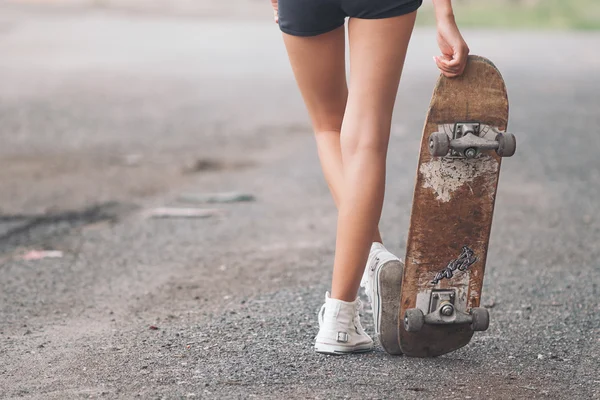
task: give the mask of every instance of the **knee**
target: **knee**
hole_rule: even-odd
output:
[[[328,136],[335,135],[340,136],[342,128],[343,114],[329,112],[312,119],[312,126],[314,131],[317,136]]]
[[[321,129],[315,129],[315,135],[318,141],[319,140],[332,140],[339,141],[340,139],[341,133],[341,129],[323,128]]]
[[[342,144],[343,150],[350,154],[363,153],[367,153],[379,155],[385,155],[387,152],[389,141],[389,130],[379,124],[363,124],[352,130],[344,130],[342,136]]]

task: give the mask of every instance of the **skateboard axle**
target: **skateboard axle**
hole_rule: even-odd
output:
[[[443,306],[442,306],[440,310],[440,313],[445,316],[451,316],[454,312],[454,308],[451,304],[447,304]]]
[[[435,290],[430,293],[429,306],[426,315],[421,308],[415,308],[409,309],[405,312],[404,321],[405,330],[409,332],[419,332],[425,324],[430,325],[443,325],[470,324],[472,330],[477,331],[486,330],[489,324],[489,314],[487,309],[478,307],[472,308],[467,312],[459,311],[460,304],[455,303],[457,296],[453,289]]]
[[[495,128],[491,127],[492,131],[496,133],[494,140],[487,139],[481,136],[482,127],[480,123],[455,123],[453,130],[451,139],[445,132],[436,132],[432,133],[429,139],[429,149],[432,156],[439,156],[444,157],[448,155],[453,158],[475,158],[481,150],[495,150],[498,155],[502,157],[510,157],[516,152],[516,141],[514,135],[509,133],[501,132]]]

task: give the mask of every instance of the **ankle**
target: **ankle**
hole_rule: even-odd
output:
[[[376,242],[383,244],[382,236],[380,231],[379,228],[377,228],[373,238],[373,242],[375,243]]]
[[[343,293],[345,292],[338,293],[333,290],[332,291],[330,296],[330,300],[338,301],[348,305],[353,304],[357,301],[358,297],[357,298],[357,294],[351,295],[348,294],[350,293]]]

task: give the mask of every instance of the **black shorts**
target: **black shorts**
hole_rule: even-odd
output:
[[[331,31],[344,25],[345,17],[351,17],[367,19],[378,19],[394,17],[410,13],[418,9],[421,5],[423,0],[278,0],[279,12],[279,25],[281,30],[288,34],[296,36],[313,36]]]

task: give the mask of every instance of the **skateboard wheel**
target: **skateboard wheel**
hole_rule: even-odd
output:
[[[439,157],[446,156],[450,149],[450,140],[447,134],[443,132],[435,132],[430,135],[429,142],[429,146],[430,154],[435,157]]]
[[[405,312],[404,323],[404,327],[406,331],[411,332],[416,332],[420,331],[424,323],[424,313],[419,309],[415,308],[413,309],[409,309]]]
[[[496,151],[497,154],[502,157],[510,157],[514,155],[516,151],[516,139],[514,135],[510,133],[500,133],[496,136],[496,140],[498,143],[498,147]]]
[[[476,307],[471,310],[472,320],[471,326],[474,331],[484,331],[488,329],[489,325],[489,313],[487,309],[480,307]]]

